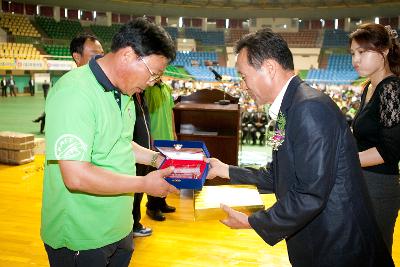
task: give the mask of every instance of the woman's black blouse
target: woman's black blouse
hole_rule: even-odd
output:
[[[377,86],[369,102],[365,104],[366,97],[369,84],[365,86],[361,99],[361,104],[360,109],[356,115],[353,122],[353,131],[357,144],[359,152],[364,151],[370,148],[376,147],[384,162],[383,164],[363,168],[364,170],[384,174],[399,174],[400,146],[400,78],[396,76],[389,76],[380,82]]]

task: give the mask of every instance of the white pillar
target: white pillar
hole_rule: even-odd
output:
[[[161,20],[161,16],[155,16],[155,24],[157,25],[161,25],[162,21]]]
[[[55,20],[55,21],[59,22],[60,20],[60,7],[58,6],[54,6],[53,9],[53,16]]]
[[[349,32],[351,27],[351,19],[349,18],[345,18],[344,21],[344,31]]]
[[[106,24],[107,26],[111,26],[112,24],[112,12],[108,11],[106,13]]]
[[[207,31],[207,18],[202,18],[202,31]]]

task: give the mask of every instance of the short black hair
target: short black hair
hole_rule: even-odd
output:
[[[165,56],[170,62],[175,59],[176,53],[174,42],[168,33],[161,27],[143,18],[137,18],[123,25],[115,35],[114,35],[112,40],[111,51],[115,52],[122,48],[128,47],[132,47],[136,54],[143,57],[154,54]]]
[[[260,68],[264,60],[273,59],[281,65],[283,69],[288,70],[294,70],[293,56],[286,42],[279,34],[272,32],[272,29],[266,28],[253,33],[248,34],[242,37],[237,43],[235,47],[235,52],[238,54],[243,48],[247,48],[248,52],[248,60],[249,64],[257,69]]]
[[[73,53],[77,53],[81,55],[83,55],[84,44],[88,39],[93,42],[96,41],[98,41],[97,37],[93,35],[85,33],[84,33],[77,36],[73,39],[72,40],[70,44],[70,53],[72,57],[73,55]]]

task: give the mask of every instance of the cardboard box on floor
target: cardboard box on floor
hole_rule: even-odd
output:
[[[33,151],[34,145],[34,135],[32,134],[19,133],[17,132],[4,131],[0,133],[0,162],[8,164],[18,165],[23,164],[30,162],[34,160],[34,155]]]
[[[34,146],[34,135],[32,134],[18,133],[19,132],[2,131],[4,132],[0,132],[0,149],[17,150],[21,150],[32,149]]]

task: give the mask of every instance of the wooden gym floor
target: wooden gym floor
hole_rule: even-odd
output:
[[[251,230],[232,230],[226,227],[216,220],[194,222],[193,207],[191,198],[181,194],[181,196],[173,195],[168,196],[168,203],[177,207],[177,212],[166,215],[168,220],[161,222],[152,221],[145,214],[145,198],[142,202],[142,223],[153,229],[153,236],[147,237],[135,238],[135,250],[130,266],[142,267],[171,266],[241,266],[245,267],[258,266],[271,266],[284,267],[289,266],[285,242],[281,242],[272,248],[267,244]],[[0,267],[48,266],[47,257],[39,234],[43,168],[43,155],[37,155],[34,162],[20,166],[12,166],[0,165]],[[395,231],[393,255],[396,265],[400,266],[400,224],[398,219]],[[274,203],[274,196],[265,194],[264,199],[267,207]]]

